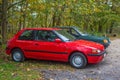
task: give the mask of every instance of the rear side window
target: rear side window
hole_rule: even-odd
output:
[[[18,39],[21,40],[33,40],[34,38],[34,34],[33,30],[27,30],[25,31],[20,35]]]

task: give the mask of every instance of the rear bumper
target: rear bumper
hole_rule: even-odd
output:
[[[101,62],[106,54],[106,51],[104,51],[98,54],[88,54],[87,59],[88,59],[88,63],[97,63]]]
[[[6,47],[5,52],[6,50],[6,54],[10,55],[11,49],[8,47]]]

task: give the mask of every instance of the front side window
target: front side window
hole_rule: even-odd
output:
[[[34,35],[33,30],[27,30],[25,31],[20,35],[18,39],[21,40],[33,40],[34,39]]]
[[[71,34],[76,37],[78,36],[78,33],[73,29],[71,29]]]
[[[70,34],[67,32],[63,30],[59,30],[55,31],[58,36],[64,41],[66,42],[67,41],[71,41],[75,40],[75,37]]]
[[[39,30],[37,33],[36,39],[42,41],[54,41],[57,37],[58,36],[51,31]]]
[[[64,28],[66,29],[61,29],[63,30],[71,35],[75,37],[78,37],[79,35],[74,29],[70,28]]]

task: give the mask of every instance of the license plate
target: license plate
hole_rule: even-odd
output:
[[[103,56],[103,60],[102,61],[106,60],[105,59],[104,56],[105,58],[107,54],[105,53]]]
[[[106,57],[106,53],[102,56]]]

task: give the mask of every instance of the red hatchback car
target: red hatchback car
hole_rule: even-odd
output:
[[[54,28],[31,28],[27,29],[24,29],[18,32],[13,38],[8,41],[6,49],[6,53],[9,55],[11,54],[13,60],[17,62],[20,62],[25,60],[25,58],[39,59],[46,60],[61,61],[66,62],[70,62],[71,65],[76,68],[82,68],[86,66],[86,64],[91,63],[97,63],[101,61],[104,57],[105,53],[104,46],[100,44],[93,42],[82,40],[77,40],[72,36],[63,30],[62,29]]]

